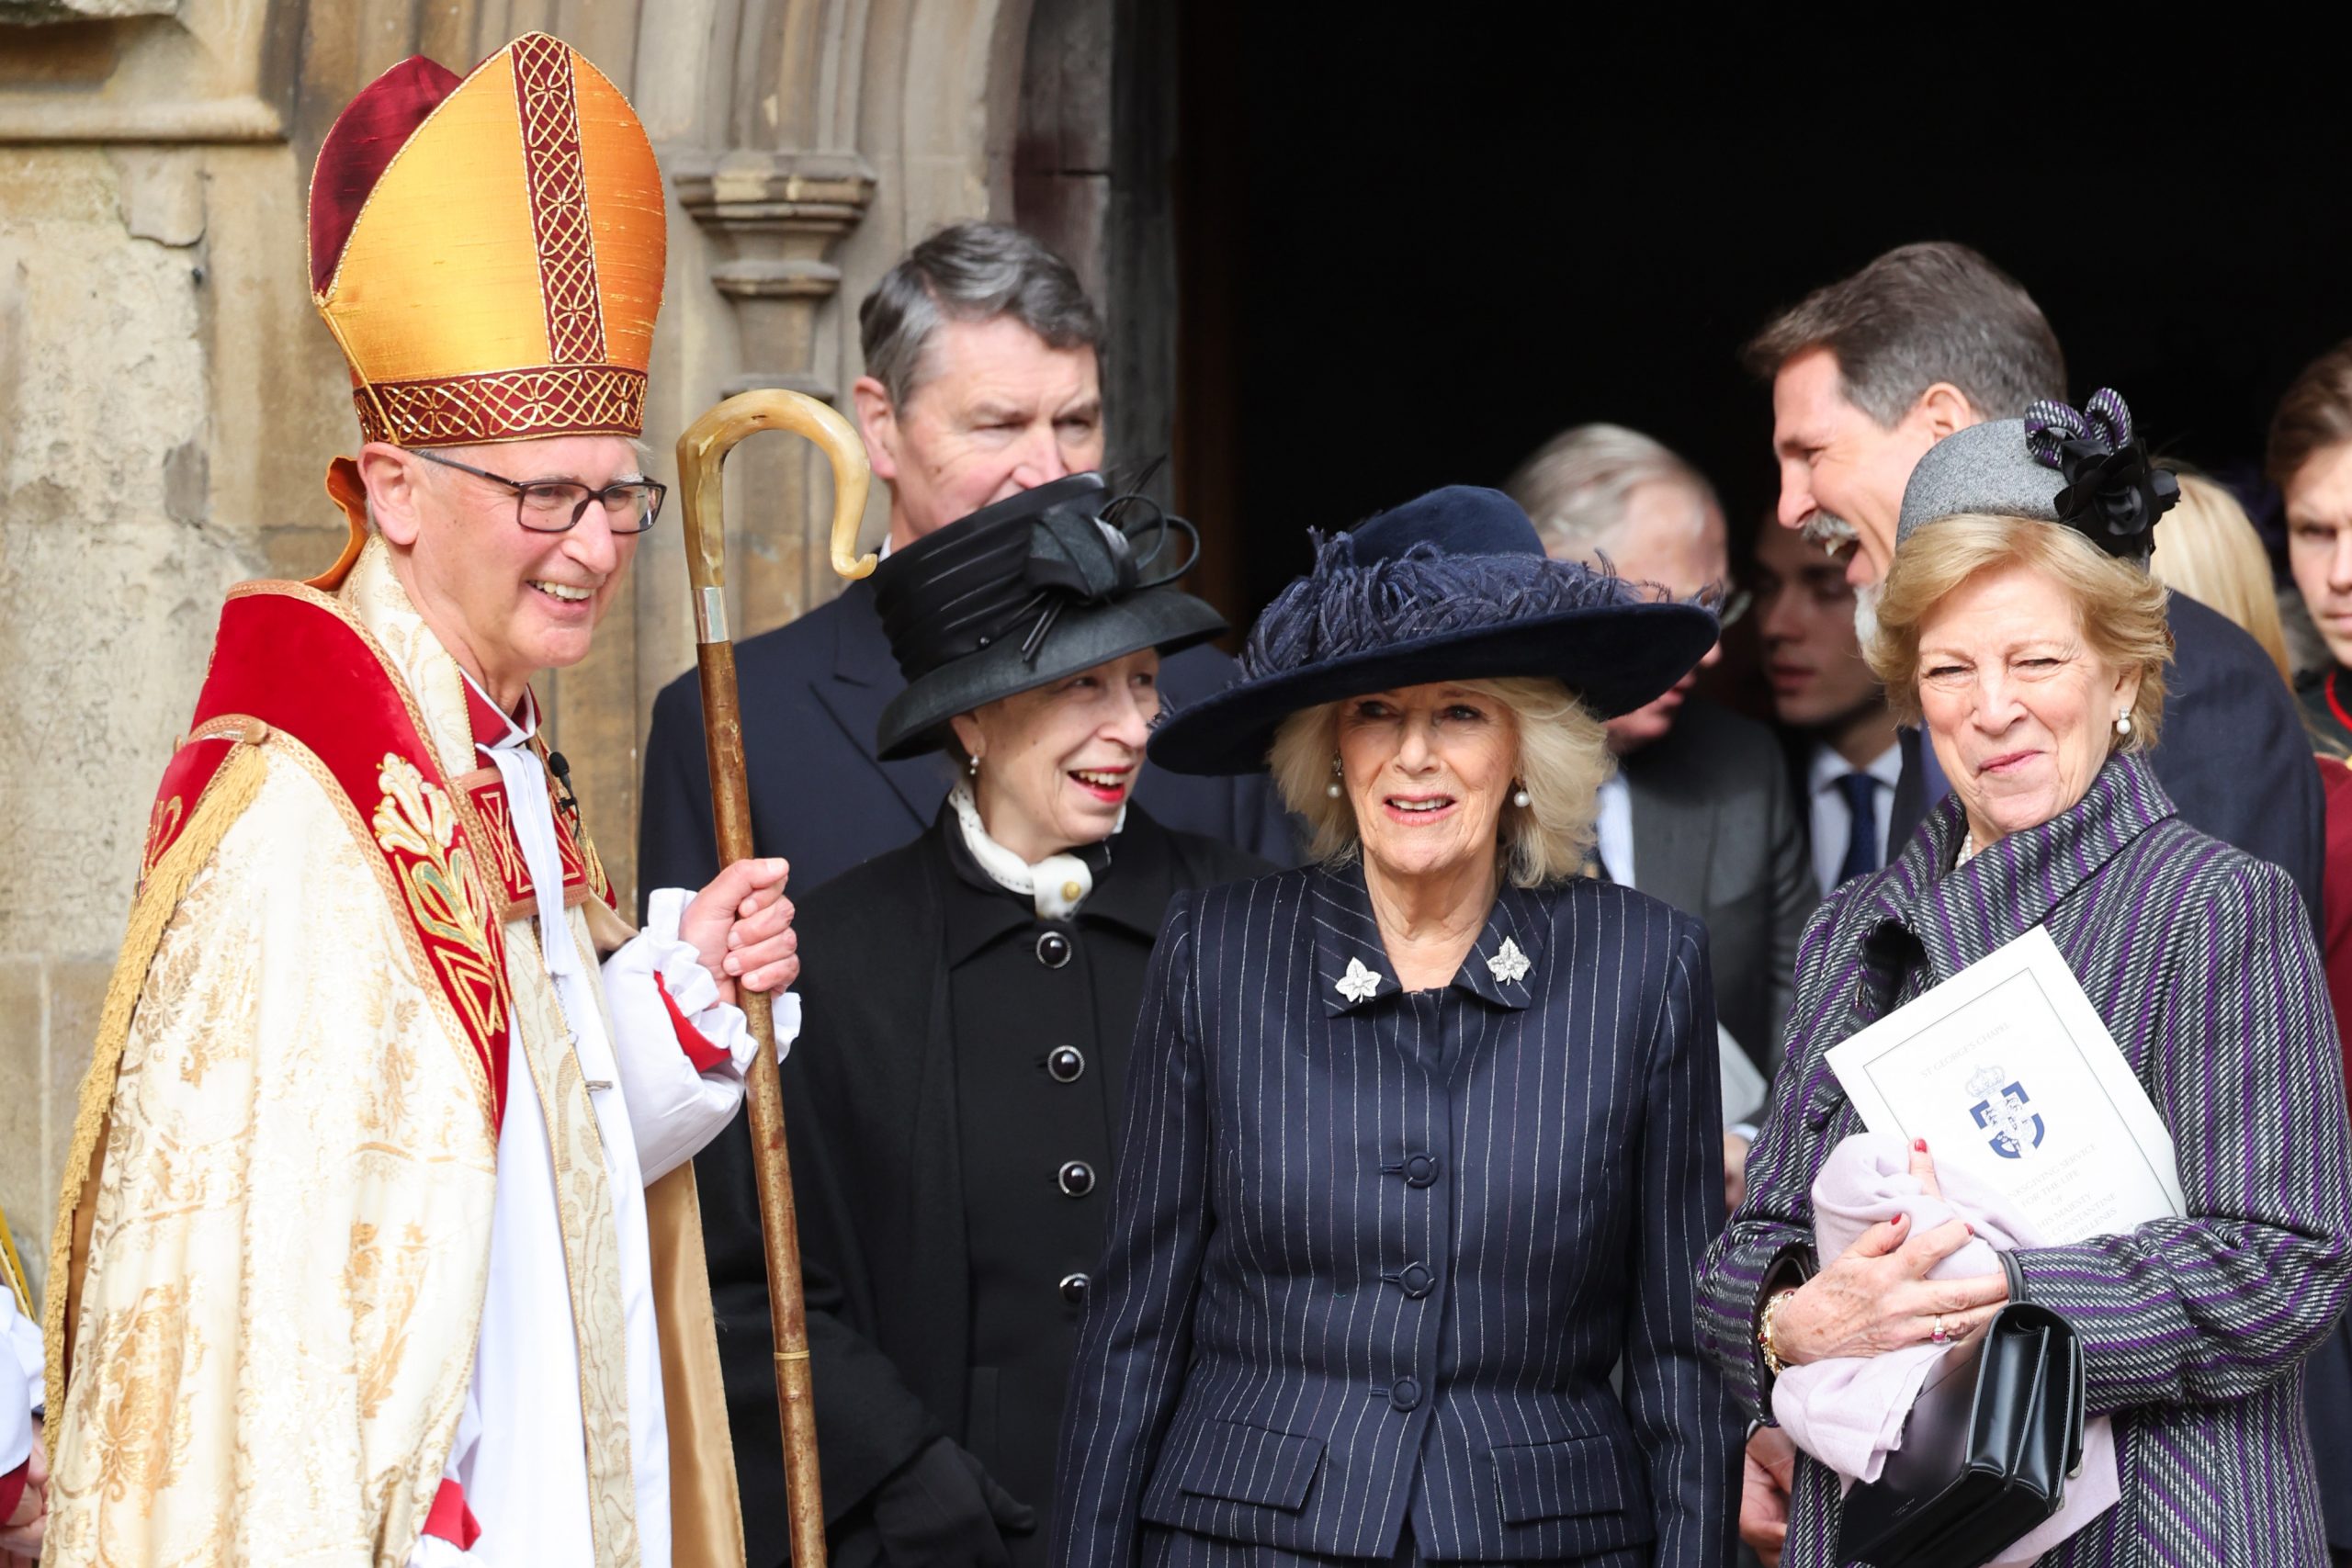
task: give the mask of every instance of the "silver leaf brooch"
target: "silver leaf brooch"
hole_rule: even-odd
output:
[[[1506,937],[1498,951],[1487,960],[1487,966],[1497,983],[1512,984],[1521,981],[1531,967],[1530,961],[1511,938]]]
[[[1382,976],[1367,967],[1360,958],[1351,957],[1346,974],[1335,983],[1336,989],[1350,1002],[1360,1002],[1368,998],[1377,992],[1382,982]]]

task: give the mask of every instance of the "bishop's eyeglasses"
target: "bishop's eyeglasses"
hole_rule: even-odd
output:
[[[610,530],[616,535],[640,534],[651,528],[659,516],[667,488],[657,481],[642,479],[622,480],[596,490],[578,481],[553,479],[517,480],[449,458],[429,449],[410,448],[415,455],[435,464],[503,485],[516,493],[516,524],[527,530],[543,533],[566,533],[579,523],[592,502],[603,506]]]

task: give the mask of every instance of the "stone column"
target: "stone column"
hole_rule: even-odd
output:
[[[710,282],[734,308],[743,368],[718,389],[722,397],[760,387],[797,390],[847,409],[841,389],[816,362],[819,311],[840,289],[842,272],[831,258],[840,241],[859,222],[872,198],[876,176],[855,154],[738,150],[718,154],[690,153],[673,160],[671,178],[681,203],[711,240]],[[831,594],[822,534],[831,514],[831,488],[823,462],[798,439],[761,438],[741,447],[729,463],[729,501],[730,606],[739,637],[780,626]]]

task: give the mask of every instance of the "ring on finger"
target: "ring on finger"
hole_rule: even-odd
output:
[[[1943,1345],[1950,1342],[1944,1315],[1939,1314],[1934,1316],[1931,1327],[1931,1342],[1938,1345]]]

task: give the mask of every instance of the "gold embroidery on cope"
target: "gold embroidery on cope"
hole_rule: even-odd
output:
[[[419,769],[396,754],[388,753],[379,768],[379,783],[384,793],[374,810],[372,827],[379,847],[399,862],[404,896],[420,929],[437,940],[431,949],[435,964],[453,980],[452,994],[468,1009],[469,1025],[481,1036],[505,1027],[489,930],[493,914],[469,852],[456,846],[457,817],[446,792],[424,780]]]
[[[357,1382],[361,1418],[374,1420],[394,1387],[408,1349],[410,1325],[429,1261],[423,1227],[412,1222],[403,1227],[397,1256],[387,1265],[375,1224],[356,1220],[351,1226],[350,1256],[344,1280],[345,1292],[353,1305],[355,1337],[360,1348]]]
[[[130,1309],[105,1314],[96,1325],[89,1355],[101,1379],[96,1423],[101,1460],[96,1483],[107,1499],[119,1502],[131,1495],[151,1498],[165,1488],[187,1458],[191,1432],[187,1413],[174,1403],[185,1375],[202,1361],[206,1347],[189,1325],[185,1282],[175,1281],[141,1291]]]

